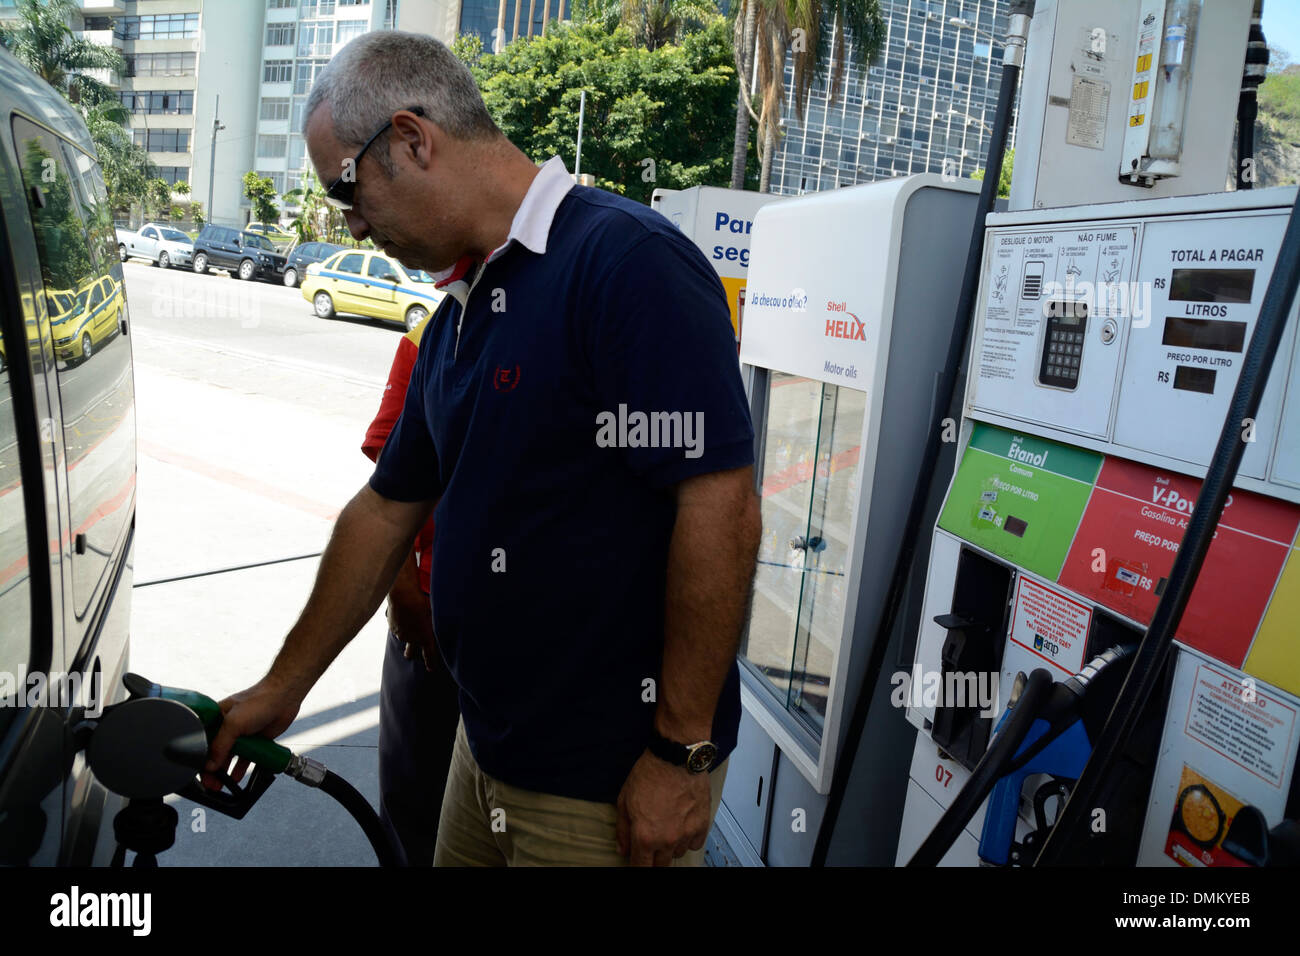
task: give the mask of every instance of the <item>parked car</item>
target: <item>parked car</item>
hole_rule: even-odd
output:
[[[224,269],[244,280],[259,278],[269,280],[279,279],[284,270],[286,257],[276,251],[271,242],[263,235],[210,224],[202,230],[194,245],[193,271],[204,274],[211,268]]]
[[[175,228],[148,222],[138,232],[116,229],[119,259],[124,262],[132,256],[150,259],[156,266],[167,268],[175,265],[188,266],[192,260],[194,244],[192,238]]]
[[[433,278],[423,271],[408,269],[382,253],[365,250],[343,250],[318,263],[308,265],[302,284],[302,297],[312,303],[316,316],[330,319],[337,311],[399,322],[411,331],[438,306],[445,294],[434,288]]]
[[[277,224],[271,224],[254,221],[245,226],[244,231],[258,233],[265,236],[277,245],[293,241],[296,237],[294,233],[283,228]]]
[[[77,109],[7,52],[0,50],[0,339],[7,362],[0,378],[0,473],[5,492],[0,509],[0,673],[14,676],[0,710],[0,866],[108,864],[115,850],[114,817],[126,801],[103,787],[85,760],[85,718],[126,697],[122,681],[128,659],[136,498],[136,443],[131,330],[112,215],[92,141]],[[62,362],[54,336],[70,339],[80,362]],[[82,338],[66,330],[92,326],[90,355],[81,354]],[[33,678],[45,678],[45,693],[32,695]]]
[[[290,251],[283,275],[284,284],[291,288],[296,287],[305,273],[308,265],[322,261],[337,252],[347,248],[336,244],[321,242],[307,242],[297,246]]]

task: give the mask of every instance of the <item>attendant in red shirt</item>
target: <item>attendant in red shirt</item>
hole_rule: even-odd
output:
[[[433,518],[418,533],[415,544],[388,596],[388,634],[381,678],[379,737],[380,816],[413,867],[432,865],[441,805],[459,718],[458,689],[443,663],[434,638],[429,592]],[[361,451],[375,462],[400,415],[426,320],[400,340],[378,413],[365,435]]]

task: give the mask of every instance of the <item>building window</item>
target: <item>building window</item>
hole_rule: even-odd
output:
[[[294,23],[271,23],[267,25],[266,46],[284,46],[293,44],[295,27]]]
[[[266,60],[264,67],[263,81],[271,83],[288,82],[292,80],[293,74],[293,60]]]
[[[285,174],[281,171],[270,172],[264,171],[258,171],[261,176],[271,179],[274,188],[277,194],[284,192]]]
[[[305,107],[305,97],[299,96],[292,99],[292,110],[290,128],[295,131],[301,131],[303,124],[303,114]]]
[[[268,9],[291,9],[295,8],[297,4],[297,0],[268,0],[267,5]]]
[[[368,22],[364,20],[348,20],[346,21],[338,21],[335,39],[335,45],[339,48],[367,31]]]
[[[124,56],[125,63],[123,75],[127,77],[142,76],[194,76],[196,61],[196,54],[179,52],[159,53],[129,54]]]
[[[295,170],[302,169],[304,165],[306,156],[305,141],[301,136],[294,135],[289,138],[288,167]]]
[[[335,0],[301,0],[300,7],[300,18],[306,18],[332,15],[335,11]]]
[[[289,118],[290,102],[288,98],[264,98],[261,103],[260,120],[281,121]]]
[[[124,91],[119,94],[122,105],[132,112],[152,114],[193,114],[193,91],[175,91],[156,90],[154,91]]]
[[[308,93],[315,78],[324,67],[328,61],[324,59],[310,61],[299,61],[296,65],[293,93],[299,95],[304,95]]]
[[[113,29],[113,18],[105,16],[93,16],[84,18],[84,31],[109,31]],[[13,4],[4,4],[0,3],[0,6],[8,6],[13,7]]]
[[[180,182],[189,182],[190,168],[182,166],[155,166],[157,173],[157,178],[161,178],[168,183],[174,185]]]
[[[287,134],[260,134],[257,141],[257,157],[262,158],[284,158],[287,148]]]
[[[144,146],[148,152],[188,152],[190,147],[190,131],[182,129],[149,129],[137,128],[132,130],[134,142],[138,145]]]
[[[342,7],[351,6],[367,6],[370,4],[370,0],[338,0],[338,6]]]
[[[199,16],[196,12],[186,14],[166,14],[122,17],[117,19],[115,33],[118,38],[126,40],[149,39],[169,39],[197,37]]]
[[[308,56],[329,55],[332,51],[334,40],[334,24],[331,20],[322,22],[304,22],[300,24],[297,55],[301,57]]]

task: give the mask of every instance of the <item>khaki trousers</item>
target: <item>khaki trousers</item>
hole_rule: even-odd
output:
[[[457,730],[450,769],[443,798],[433,866],[619,866],[629,864],[618,852],[616,836],[617,806],[542,793],[511,786],[482,772],[469,749],[462,720]],[[711,795],[710,823],[720,802],[726,770],[726,760],[710,773]],[[675,866],[703,866],[704,848],[673,860]]]

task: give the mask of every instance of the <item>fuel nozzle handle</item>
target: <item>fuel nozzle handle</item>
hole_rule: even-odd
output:
[[[194,712],[200,718],[210,745],[220,728],[224,716],[217,702],[208,696],[194,690],[163,686],[150,681],[137,674],[129,673],[124,676],[124,684],[132,697],[157,697],[179,702]],[[294,753],[269,738],[257,736],[242,736],[237,738],[232,748],[232,755],[242,757],[275,774],[283,773],[289,766]]]

